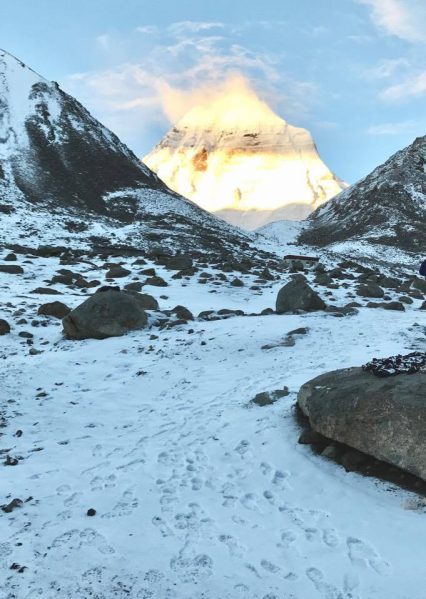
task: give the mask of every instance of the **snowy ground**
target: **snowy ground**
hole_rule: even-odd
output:
[[[0,374],[0,390],[8,421],[0,440],[2,453],[22,459],[17,466],[1,466],[0,504],[15,498],[33,498],[10,514],[0,513],[0,598],[36,598],[276,599],[424,599],[426,511],[418,506],[414,495],[384,483],[349,473],[297,443],[298,429],[293,416],[296,393],[303,382],[330,369],[361,364],[372,357],[423,348],[425,316],[416,300],[404,313],[361,308],[357,316],[338,318],[322,313],[297,316],[234,317],[224,321],[192,323],[172,330],[144,330],[111,340],[74,342],[62,339],[60,323],[51,318],[47,327],[14,324],[12,333],[0,338],[0,355],[5,358]],[[280,281],[258,292],[247,289],[173,281],[160,267],[159,273],[171,282],[168,288],[143,288],[159,300],[161,309],[183,304],[194,312],[217,308],[240,308],[249,313],[273,306]],[[21,276],[0,274],[0,298],[4,316],[13,324],[11,312],[22,306],[30,323],[41,303],[59,299],[74,308],[85,298],[63,288],[64,296],[39,296],[28,293],[60,267],[57,259],[37,259],[33,265],[22,264],[28,274]],[[248,402],[260,391],[279,389],[287,385],[291,394],[269,407],[248,407]],[[309,326],[308,334],[297,339],[295,346],[261,350],[263,345],[281,341],[289,330]],[[39,355],[29,356],[26,341],[17,335],[20,330],[32,331]],[[349,301],[351,289],[335,291],[336,303]],[[27,567],[22,574],[9,568],[15,563]],[[85,515],[89,508],[97,509],[94,518]],[[91,278],[101,278],[95,269]]]

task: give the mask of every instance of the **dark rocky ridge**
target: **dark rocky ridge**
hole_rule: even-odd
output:
[[[82,239],[90,245],[109,245],[116,232],[130,224],[133,228],[126,237],[133,247],[146,247],[166,239],[174,249],[202,249],[221,248],[227,252],[240,252],[251,238],[173,192],[114,135],[100,123],[75,99],[60,89],[57,83],[47,81],[9,54],[0,50],[0,203],[3,208],[0,212],[3,232],[9,229],[9,218],[13,224],[14,243],[31,237],[31,246],[47,244],[43,234],[50,229],[60,230],[63,245],[79,246]],[[102,222],[110,239],[93,238],[93,229]],[[49,244],[62,245],[58,237],[53,244],[49,239]]]
[[[349,240],[367,240],[371,243],[394,246],[407,251],[419,252],[424,250],[426,243],[426,136],[416,139],[411,145],[395,154],[365,178],[328,201],[309,216],[310,227],[303,231],[299,238],[299,242],[320,246],[324,246]]]

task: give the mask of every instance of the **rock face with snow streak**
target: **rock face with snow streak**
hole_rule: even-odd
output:
[[[310,133],[305,129],[294,127],[279,117],[244,83],[240,81],[223,94],[190,110],[150,153],[143,160],[172,189],[231,223],[250,229],[281,219],[298,220],[304,218],[320,205],[341,191],[346,185],[333,174],[321,160]]]
[[[173,192],[110,131],[100,123],[76,100],[61,90],[57,84],[46,80],[7,52],[0,50],[0,243],[24,242],[32,246],[47,243],[51,245],[81,243],[94,237],[140,246],[167,238],[174,248],[225,246],[229,252],[247,242],[248,238],[179,195]]]
[[[423,252],[426,244],[426,136],[416,139],[411,145],[395,154],[365,178],[317,209],[308,219],[310,225],[301,233],[300,240],[305,243],[322,246],[347,241],[366,241],[373,244],[381,244],[415,252]]]

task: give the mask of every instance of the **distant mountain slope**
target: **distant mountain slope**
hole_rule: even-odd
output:
[[[302,232],[299,239],[303,243],[322,246],[349,241],[367,241],[372,244],[380,244],[414,252],[424,252],[426,247],[426,136],[418,138],[409,146],[394,155],[365,178],[326,203],[308,217],[309,227]]]
[[[193,246],[197,247],[238,248],[249,240],[248,236],[206,212],[191,202],[173,192],[112,133],[95,119],[78,101],[61,90],[57,84],[46,80],[5,51],[0,52],[0,242],[31,238],[33,244],[46,242],[82,243],[84,239],[99,236],[119,238],[128,243],[148,244],[152,242],[158,243],[163,239],[172,239],[174,248]]]
[[[311,135],[307,130],[292,126],[277,115],[242,81],[238,80],[219,96],[191,109],[143,160],[153,170],[173,189],[231,223],[247,229],[255,229],[264,224],[285,218],[296,220],[304,218],[318,206],[344,189],[346,185],[331,172],[321,159]]]

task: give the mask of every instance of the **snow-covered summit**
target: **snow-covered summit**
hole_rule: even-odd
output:
[[[360,241],[396,247],[405,250],[417,252],[423,251],[426,244],[426,136],[418,138],[408,147],[396,153],[369,175],[316,210],[309,218],[311,226],[302,233],[301,239],[305,244],[326,245]]]
[[[341,191],[346,186],[323,163],[310,133],[305,129],[292,126],[273,112],[269,106],[260,100],[244,81],[239,79],[230,83],[223,93],[192,108],[143,160],[173,189],[210,211],[233,223],[248,229],[254,229],[266,223],[285,218],[295,220],[303,218],[324,202]]]

